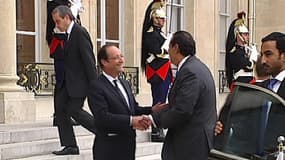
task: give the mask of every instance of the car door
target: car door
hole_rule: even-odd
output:
[[[214,147],[209,157],[210,160],[225,160],[229,159],[234,160],[257,159],[265,159],[270,156],[276,151],[278,145],[277,140],[278,136],[283,135],[285,136],[285,128],[283,124],[285,121],[285,103],[282,98],[270,90],[254,85],[243,83],[236,83],[234,91],[228,95],[227,99],[221,111],[219,118],[224,126],[223,132],[219,135],[215,137],[214,143]],[[265,113],[264,111],[265,105],[269,107]]]

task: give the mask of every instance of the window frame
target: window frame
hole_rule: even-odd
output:
[[[123,15],[122,10],[123,12],[124,1],[120,1],[118,2],[119,4],[118,8],[119,12],[119,27],[118,31],[119,39],[117,40],[111,39],[107,39],[106,28],[106,0],[99,0],[100,2],[100,11],[101,17],[100,22],[97,19],[97,23],[100,23],[100,29],[101,33],[100,32],[100,37],[99,39],[97,35],[97,37],[96,44],[100,43],[101,46],[97,46],[100,47],[106,44],[107,43],[114,43],[118,44],[119,48],[123,49],[123,45],[122,38],[123,40],[122,34],[123,28],[122,24],[124,23],[123,20]]]
[[[219,11],[219,18],[220,26],[225,26],[225,30],[223,31],[224,35],[226,35],[225,37],[219,37],[219,61],[220,59],[219,66],[219,70],[225,70],[225,53],[226,55],[225,47],[221,49],[221,44],[222,40],[220,39],[225,38],[223,42],[226,42],[227,35],[229,27],[231,22],[231,1],[224,0],[220,0]],[[225,10],[227,12],[222,12],[221,6],[222,8],[222,2],[225,2],[224,6],[226,7]],[[221,20],[223,16],[226,20],[225,25]],[[222,35],[221,30],[220,28],[219,33],[219,35]],[[224,59],[223,60],[223,61],[220,60]],[[224,45],[225,46],[225,43]]]
[[[171,33],[171,30],[173,29],[169,28],[173,25],[170,26],[171,23],[180,21],[180,28],[176,29],[179,30],[184,30],[185,26],[184,21],[185,23],[185,17],[184,19],[185,15],[184,17],[185,12],[184,9],[185,9],[185,5],[184,0],[180,0],[180,3],[173,2],[173,0],[167,0],[166,5],[166,13],[168,20],[167,20],[165,25],[166,31],[165,33]],[[180,19],[177,19],[177,21],[172,20],[173,18],[171,13],[175,7],[179,9],[181,17],[178,18]]]
[[[41,39],[42,35],[39,33],[42,33],[41,26],[42,26],[41,23],[42,18],[40,10],[42,3],[42,1],[34,0],[34,10],[35,30],[33,31],[17,30],[17,26],[16,29],[16,36],[19,35],[30,36],[34,36],[35,40],[34,44],[35,50],[35,63],[37,63],[41,62],[42,58],[41,52],[40,52],[42,48]],[[18,58],[16,59],[18,60]],[[18,63],[18,61],[16,62]]]

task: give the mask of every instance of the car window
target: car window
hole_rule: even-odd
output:
[[[223,133],[215,137],[214,148],[220,151],[244,157],[249,157],[260,152],[260,150],[267,152],[271,152],[276,149],[278,136],[285,135],[285,127],[281,127],[285,119],[285,113],[284,100],[276,94],[264,88],[253,85],[240,83],[235,87],[235,90],[228,96],[224,106],[220,114],[220,119],[224,125]],[[263,109],[265,105],[269,106],[267,111],[266,118],[266,123],[265,123],[264,113]],[[261,136],[260,132],[264,133],[263,137]],[[262,132],[262,126],[265,126],[265,130],[264,128]]]

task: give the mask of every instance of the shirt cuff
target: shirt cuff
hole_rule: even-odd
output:
[[[150,119],[154,127],[157,128],[157,126],[154,121],[152,115],[148,115],[148,116]]]
[[[130,126],[132,126],[132,116],[130,116]]]

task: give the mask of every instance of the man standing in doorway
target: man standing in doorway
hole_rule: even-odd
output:
[[[233,89],[233,82],[243,82],[248,83],[254,79],[253,71],[254,65],[257,60],[258,54],[254,45],[249,46],[249,32],[247,27],[244,22],[245,16],[245,12],[241,12],[239,13],[238,14],[238,18],[233,21],[229,29],[226,44],[226,56],[225,60],[226,72],[227,81],[231,90]]]
[[[163,48],[166,38],[162,31],[162,27],[165,25],[166,15],[163,9],[164,4],[165,6],[165,1],[158,0],[154,0],[148,7],[146,11],[145,18],[143,26],[142,41],[142,51],[141,64],[142,70],[146,72],[147,82],[151,84],[152,102],[152,106],[158,103],[165,103],[169,88],[170,84],[172,80],[171,63],[170,63],[168,54],[166,49]],[[162,142],[164,139],[164,135],[163,130],[158,128],[152,127],[151,139],[155,142]]]

